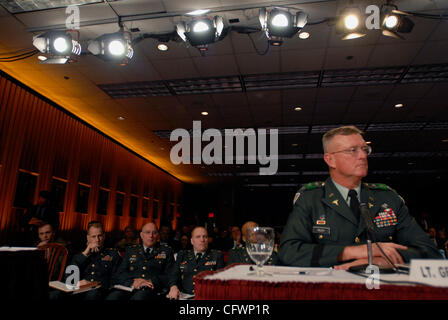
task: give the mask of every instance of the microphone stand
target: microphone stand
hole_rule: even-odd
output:
[[[368,264],[356,266],[349,267],[349,271],[357,273],[364,273],[369,274],[372,272],[366,272],[378,267],[379,273],[394,273],[398,271],[398,268],[394,265],[376,242],[375,232],[375,228],[371,219],[367,204],[361,202],[360,207],[360,211],[365,223],[367,231],[366,233],[367,237],[367,244]],[[374,244],[375,243],[389,262],[392,263],[392,267],[387,267],[375,265],[373,263],[373,259],[372,240]]]

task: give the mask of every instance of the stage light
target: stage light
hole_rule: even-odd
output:
[[[360,10],[356,8],[345,8],[342,12],[336,24],[336,33],[341,35],[341,39],[344,40],[354,39],[362,37],[366,35],[365,16],[361,14]]]
[[[131,38],[129,33],[120,31],[115,33],[105,34],[94,40],[89,41],[88,46],[88,51],[106,61],[114,61],[119,63],[123,65],[128,63],[133,56],[133,51]]]
[[[410,33],[413,29],[414,25],[413,21],[408,18],[406,13],[398,10],[396,6],[388,4],[390,5],[383,5],[381,8],[381,22],[382,34],[386,36],[391,37],[398,39],[403,39],[405,38],[398,33]]]
[[[267,11],[266,8],[261,8],[259,14],[259,19],[262,29],[266,34],[270,45],[276,46],[280,46],[283,42],[283,38],[290,38],[296,34],[306,25],[307,21],[307,15],[305,12],[299,11],[294,14],[286,10],[275,8],[271,11]]]
[[[167,45],[165,44],[158,44],[157,48],[159,49],[157,50],[163,51],[167,51],[169,49]]]
[[[299,34],[299,38],[303,40],[305,40],[309,38],[310,36],[311,35],[307,32],[302,32],[300,33]]]
[[[54,63],[59,64],[67,62],[70,58],[72,56],[81,54],[81,46],[78,41],[73,39],[71,34],[67,32],[63,31],[50,31],[43,34],[37,35],[33,37],[33,45],[42,53],[50,55],[43,60],[39,59],[42,61],[47,61],[47,63]]]
[[[214,18],[204,17],[194,20],[188,23],[181,22],[176,25],[176,31],[179,36],[183,41],[188,42],[193,46],[197,48],[202,51],[208,50],[207,49],[208,44],[213,43],[222,39],[223,34],[224,26],[223,18],[219,16],[215,16]]]

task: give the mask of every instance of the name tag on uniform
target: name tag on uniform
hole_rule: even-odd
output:
[[[207,266],[211,266],[216,265],[216,261],[208,261],[203,265]]]
[[[314,233],[330,235],[330,229],[329,227],[313,226],[312,231],[312,233]]]

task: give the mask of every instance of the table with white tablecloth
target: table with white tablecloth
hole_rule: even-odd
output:
[[[255,266],[240,264],[235,264],[226,268],[212,272],[203,272],[195,277],[195,299],[200,300],[288,300],[292,299],[309,300],[363,300],[367,299],[380,300],[401,300],[448,299],[448,288],[429,286],[410,282],[409,274],[379,274],[379,280],[372,275],[358,275],[342,270],[336,270],[329,268],[302,268],[278,266],[264,266],[263,270],[268,274],[261,277],[249,275]]]

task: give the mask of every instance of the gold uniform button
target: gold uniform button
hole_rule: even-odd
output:
[[[355,243],[360,243],[360,241],[359,237],[356,237],[355,239]]]
[[[146,270],[146,266],[143,266],[143,270]]]
[[[92,276],[94,273],[95,272],[91,272]]]
[[[389,236],[389,240],[391,240],[392,242],[393,238],[392,236],[391,236]]]
[[[142,278],[145,278],[145,274],[142,274]]]
[[[194,272],[197,272],[199,270],[195,269],[194,268]]]
[[[323,239],[323,235],[319,235],[318,239],[319,237],[319,239]]]
[[[95,281],[93,280],[95,279],[90,279],[91,282]]]
[[[134,269],[134,267],[130,267],[130,271],[133,271]]]
[[[95,264],[92,264],[92,267],[95,267]]]

